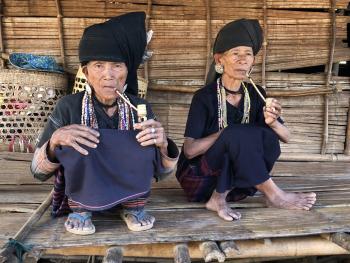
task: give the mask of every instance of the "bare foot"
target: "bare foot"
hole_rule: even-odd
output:
[[[315,204],[316,200],[316,194],[312,192],[308,193],[298,193],[286,192],[279,188],[274,182],[271,178],[261,184],[254,186],[265,195],[266,199],[267,205],[273,207],[285,209],[304,210],[310,210],[313,205]]]
[[[229,206],[226,201],[226,197],[229,191],[228,191],[224,193],[218,193],[214,190],[210,199],[206,204],[206,207],[208,210],[217,212],[217,213],[221,219],[222,218],[227,221],[239,220],[241,218],[241,214],[238,212],[233,211]]]
[[[285,209],[304,210],[310,210],[316,201],[316,194],[312,192],[310,193],[295,193],[280,191],[282,192],[272,197],[267,198],[267,205],[273,207]]]

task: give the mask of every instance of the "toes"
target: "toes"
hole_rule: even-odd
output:
[[[149,225],[154,223],[155,219],[153,216],[147,214],[144,218],[145,219],[141,220],[141,224],[144,226],[145,225]]]
[[[235,220],[239,220],[241,218],[241,214],[238,212],[231,211],[230,213],[229,211],[229,215]]]
[[[220,217],[227,221],[233,221],[234,219],[234,217],[230,215],[229,211],[225,210],[222,210],[218,211],[219,218]],[[234,214],[233,210],[232,213]]]
[[[92,229],[93,227],[92,221],[90,220],[86,220],[83,225],[84,228]]]

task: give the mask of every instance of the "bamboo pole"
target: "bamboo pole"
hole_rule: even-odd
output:
[[[267,95],[273,97],[294,97],[307,96],[316,95],[329,94],[334,93],[332,89],[319,88],[316,88],[312,89],[305,90],[297,91],[299,90],[289,91],[283,91],[267,90]],[[184,86],[164,85],[156,85],[150,87],[150,90],[155,91],[179,92],[186,93],[193,93],[199,89],[200,88],[194,88],[190,86]]]
[[[63,28],[62,21],[63,17],[61,9],[60,0],[55,0],[56,7],[57,11],[57,21],[58,33],[60,48],[60,54],[62,62],[63,68],[66,69],[66,63],[65,54],[64,41]]]
[[[35,224],[39,221],[42,216],[46,211],[49,206],[51,205],[52,201],[53,190],[52,190],[43,202],[35,211],[31,216],[21,228],[13,237],[12,239],[16,240],[14,241],[22,242],[29,233],[34,225]],[[0,250],[0,255],[6,258],[10,256],[13,253],[14,249],[13,247],[3,247],[1,251]]]
[[[300,161],[321,162],[327,162],[331,161],[338,162],[350,162],[350,156],[341,154],[324,154],[297,153],[282,153],[278,160],[281,161]]]
[[[106,250],[106,254],[103,259],[102,263],[122,263],[123,259],[123,252],[122,248],[118,247],[111,247]]]
[[[207,79],[207,75],[208,75],[211,64],[212,57],[211,56],[211,48],[212,50],[211,37],[212,33],[211,32],[211,1],[209,0],[205,0],[206,8],[206,24],[207,42],[206,44],[207,52],[206,66],[205,73],[205,80]]]
[[[316,236],[309,236],[277,238],[272,238],[271,243],[265,242],[262,240],[240,240],[234,241],[239,248],[240,253],[233,254],[230,258],[258,258],[265,257],[312,256],[349,254],[349,252],[327,239],[318,235]],[[129,245],[123,246],[124,257],[133,257],[166,258],[174,259],[174,243],[161,243],[151,244],[135,245]],[[60,255],[64,256],[79,255],[105,255],[106,247],[101,244],[100,246],[78,247],[72,247],[49,249],[43,249],[42,257],[48,258],[51,255]],[[192,259],[203,259],[203,254],[199,247],[200,242],[190,242],[188,245],[190,255]],[[329,234],[324,235],[329,237]]]
[[[146,30],[147,32],[149,29],[150,20],[152,9],[152,0],[148,0],[147,3],[146,22],[145,20]],[[146,83],[149,83],[149,66],[148,61],[145,61],[144,66],[144,77],[146,81]],[[146,94],[145,95],[146,97]]]
[[[336,13],[335,15],[336,0],[329,0],[331,1],[331,5],[330,12],[332,24],[331,31],[331,37],[332,37],[329,50],[329,57],[327,73],[326,82],[326,87],[329,88],[332,75],[332,69],[334,57],[334,53],[336,38]],[[321,150],[321,154],[325,154],[327,150],[329,135],[329,96],[325,94],[324,99],[324,128],[322,146]]]
[[[330,240],[338,245],[343,248],[350,252],[350,234],[344,233],[334,233],[330,235]]]
[[[178,244],[174,246],[174,263],[191,263],[191,261],[189,252],[189,248],[188,248],[187,244]]]
[[[225,254],[221,251],[216,242],[212,241],[208,241],[201,243],[199,246],[200,251],[202,251],[204,261],[206,262],[210,262],[214,260],[216,260],[219,262],[224,262],[226,258]]]
[[[4,51],[3,34],[3,4],[3,0],[0,0],[0,49],[1,55]],[[0,67],[1,69],[5,68],[5,61],[1,56],[0,61]]]
[[[350,155],[350,100],[349,98],[349,103],[348,112],[347,121],[346,138],[344,154],[348,156]]]
[[[267,26],[268,28],[267,21],[268,16],[267,11],[267,0],[264,0],[263,7],[263,15],[264,37],[262,55],[262,86],[265,90],[266,88],[266,68],[267,50],[268,32]]]

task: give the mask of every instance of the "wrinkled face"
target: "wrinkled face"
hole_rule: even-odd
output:
[[[117,62],[95,61],[91,61],[82,69],[89,83],[93,89],[98,100],[104,103],[108,104],[113,103],[118,96],[116,92],[117,90],[122,93],[124,86],[126,82],[128,71],[126,66],[124,62]]]
[[[224,67],[224,71],[223,75],[227,74],[226,75],[231,78],[242,80],[246,78],[246,74],[251,68],[254,62],[254,56],[252,48],[247,46],[239,46],[229,50],[222,54],[215,54],[214,56],[216,63],[220,63]]]

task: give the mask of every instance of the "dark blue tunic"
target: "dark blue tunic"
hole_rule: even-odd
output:
[[[250,124],[241,124],[244,111],[244,94],[236,108],[227,102],[227,119],[228,125],[217,140],[205,154],[196,157],[192,159],[187,159],[182,151],[179,159],[176,176],[181,185],[184,190],[189,201],[207,201],[210,197],[214,189],[221,193],[229,190],[228,200],[236,201],[244,198],[248,195],[254,195],[256,191],[255,185],[259,184],[269,179],[269,173],[278,157],[280,153],[279,141],[277,136],[265,123],[263,112],[264,103],[252,86],[251,84],[246,84],[251,99],[250,119]],[[217,98],[216,83],[212,83],[197,91],[193,97],[189,113],[184,136],[196,139],[203,138],[219,131],[218,120],[218,103]],[[264,90],[260,88],[261,94],[266,95]]]

